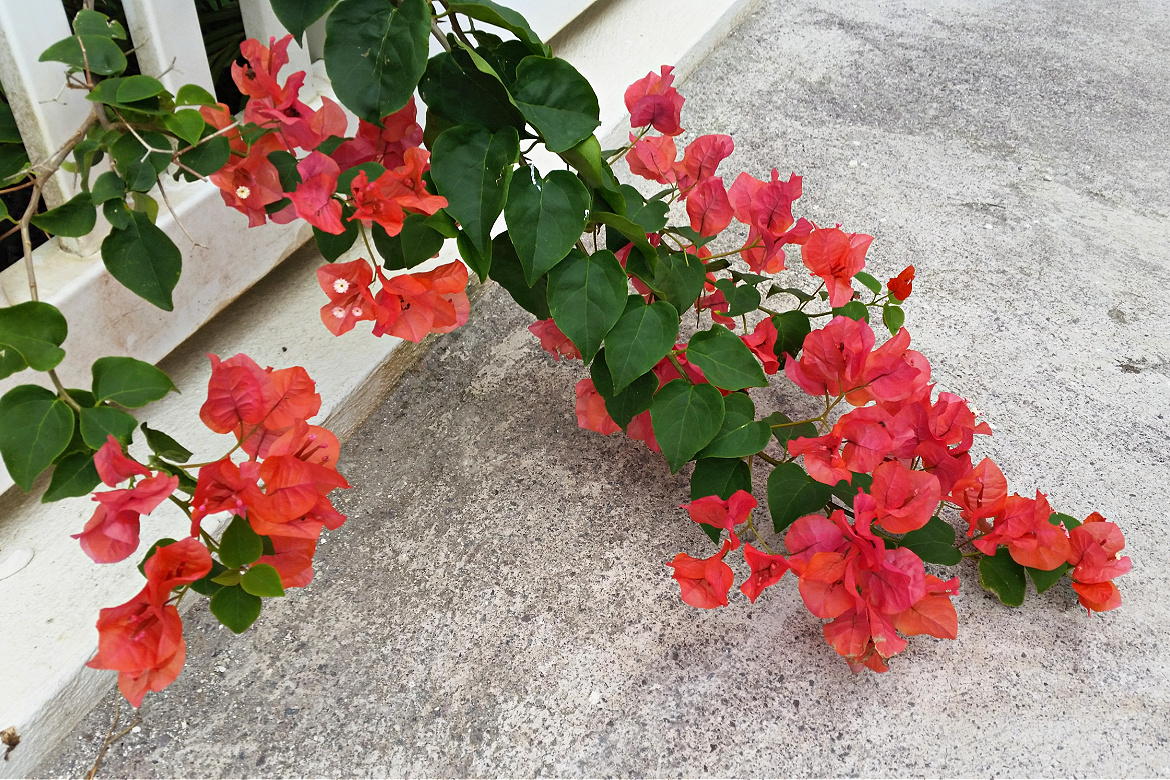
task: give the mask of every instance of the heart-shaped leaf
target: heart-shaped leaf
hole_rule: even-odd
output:
[[[767,385],[767,379],[758,361],[741,339],[722,325],[715,324],[709,330],[696,333],[691,339],[686,353],[688,361],[702,369],[706,378],[714,385],[727,390],[737,390],[749,387],[762,387]]]
[[[693,385],[682,379],[677,379],[663,386],[655,396],[650,409],[653,432],[672,473],[676,472],[713,439],[720,429],[724,415],[724,400],[717,388],[709,384]]]
[[[771,429],[767,421],[755,420],[755,409],[751,400],[745,393],[732,393],[724,398],[725,414],[721,428],[712,441],[697,455],[701,458],[740,458],[760,452],[771,442]]]
[[[15,483],[26,491],[30,490],[36,477],[66,450],[72,438],[75,418],[72,410],[50,390],[34,385],[22,385],[9,390],[0,400],[0,455]]]
[[[400,109],[408,102],[426,68],[431,24],[430,4],[424,0],[407,0],[394,4],[381,0],[340,0],[327,19],[324,52],[327,73],[339,100],[361,118],[379,126],[383,117]]]
[[[673,348],[678,336],[679,326],[679,316],[670,304],[662,301],[647,305],[640,295],[629,295],[621,317],[605,337],[605,359],[612,375],[614,394],[619,393],[633,381],[649,371]]]
[[[524,269],[526,281],[531,285],[563,259],[581,237],[586,223],[591,199],[588,191],[578,178],[568,171],[556,170],[542,178],[533,166],[523,166],[516,171],[511,180],[504,214],[515,249]]]
[[[491,229],[503,209],[514,165],[519,155],[519,139],[515,128],[505,128],[493,134],[485,128],[473,125],[460,125],[445,131],[437,138],[433,147],[430,172],[439,194],[448,200],[447,212],[458,221],[480,255],[490,253]]]
[[[548,274],[548,305],[555,323],[580,351],[586,364],[593,359],[606,335],[622,315],[625,307],[627,288],[627,277],[613,253],[603,250],[588,255],[575,249]]]
[[[767,502],[776,533],[782,533],[796,520],[803,516],[817,512],[827,504],[832,494],[832,487],[814,480],[798,464],[787,462],[775,467],[769,477],[767,485]]]

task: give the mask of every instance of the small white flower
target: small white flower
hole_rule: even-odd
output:
[[[250,195],[250,188],[244,185],[237,187],[236,194],[240,199],[247,199]]]
[[[335,291],[340,294],[346,293],[350,285],[347,280],[339,278],[335,280],[332,286]]]
[[[359,306],[355,306],[352,310],[352,314],[356,317],[361,317],[363,314],[363,309]]]
[[[333,315],[338,319],[344,319],[346,315],[346,311],[344,307],[337,306],[332,311]]]

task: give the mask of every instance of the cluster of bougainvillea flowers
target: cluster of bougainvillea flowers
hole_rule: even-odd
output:
[[[308,422],[320,409],[321,399],[304,368],[262,369],[243,353],[223,361],[211,354],[212,372],[200,418],[214,432],[233,435],[237,444],[222,459],[198,465],[186,465],[192,454],[164,433],[143,427],[153,454],[145,465],[130,457],[112,434],[93,460],[103,483],[112,488],[127,482],[127,487],[96,493],[97,509],[78,537],[84,552],[98,564],[125,560],[139,548],[141,518],[169,499],[191,518],[190,534],[181,540],[161,539],[153,544],[140,565],[147,585],[126,604],[102,610],[98,621],[99,649],[89,666],[118,671],[120,692],[137,708],[146,692],[161,690],[175,680],[184,665],[185,647],[177,605],[190,589],[210,597],[210,611],[234,632],[242,632],[260,615],[263,597],[283,596],[286,588],[307,586],[313,577],[312,561],[322,529],[336,530],[346,519],[333,508],[327,494],[349,485],[336,469],[340,445],[332,432]],[[202,525],[206,517],[227,512],[235,517],[217,539]],[[238,463],[231,457],[236,451],[245,457]]]
[[[641,405],[633,407],[614,387],[596,357],[591,377],[577,383],[578,425],[607,436],[622,430],[659,452],[664,435],[678,439],[667,394],[709,383],[723,400],[723,421],[704,422],[714,408],[692,393],[685,424],[708,431],[681,453],[665,453],[673,471],[693,455],[692,501],[683,507],[722,547],[706,559],[679,553],[670,564],[685,603],[706,609],[726,605],[735,578],[724,557],[742,547],[750,575],[739,588],[752,602],[790,570],[798,578],[800,595],[811,614],[826,620],[824,638],[854,669],[888,670],[887,660],[907,647],[906,637],[922,634],[954,639],[959,626],[951,599],[959,590],[958,576],[945,581],[926,572],[925,564],[952,565],[977,557],[981,583],[1009,606],[1023,602],[1026,578],[1042,593],[1068,573],[1079,602],[1092,612],[1121,605],[1114,578],[1130,570],[1120,529],[1094,512],[1084,523],[1052,511],[1044,495],[1011,495],[1004,474],[988,457],[974,464],[971,452],[976,435],[991,435],[991,427],[957,394],[936,391],[927,358],[911,348],[901,304],[912,292],[915,270],[911,265],[882,285],[863,269],[872,237],[793,218],[792,204],[801,194],[801,177],[760,181],[743,172],[727,190],[715,169],[734,150],[731,137],[708,135],[692,140],[679,161],[673,136],[679,135],[682,98],[673,87],[670,67],[632,84],[625,95],[634,129],[624,153],[632,173],[665,186],[670,200],[685,201],[690,230],[664,227],[646,236],[656,248],[671,240],[704,263],[705,285],[694,309],[712,315],[712,328],[671,346],[649,372],[655,379]],[[741,322],[744,330],[735,340],[767,376],[782,371],[801,391],[823,400],[822,414],[795,422],[778,413],[757,421],[748,391],[750,368],[728,371],[737,351],[727,339]],[[811,292],[771,285],[766,296],[791,295],[798,306],[784,313],[763,306],[758,286],[786,267],[785,245],[798,245],[802,263],[821,284]],[[772,467],[767,490],[773,525],[785,548],[774,552],[752,522],[751,473],[759,464]],[[582,357],[553,317],[530,326],[544,349],[558,359]],[[747,239],[733,251],[713,256],[705,244],[734,221],[747,227]],[[632,273],[630,283],[648,306],[665,299]],[[880,345],[868,319],[877,310],[892,336]],[[751,273],[738,271],[722,258],[738,254]],[[942,515],[948,509],[966,533],[959,537]],[[741,542],[737,527],[746,524],[758,546]],[[749,330],[746,315],[757,310],[768,315]],[[726,346],[720,353],[709,348],[719,337]],[[810,323],[823,315],[829,321],[813,330]],[[633,246],[618,252],[624,266]]]
[[[234,158],[212,177],[227,205],[248,215],[250,228],[270,220],[284,224],[299,218],[314,226],[322,250],[331,262],[353,243],[359,232],[384,250],[388,244],[396,247],[398,264],[387,258],[386,269],[408,268],[437,253],[431,236],[443,236],[454,224],[440,212],[448,200],[429,191],[424,176],[429,170],[429,152],[421,147],[423,136],[412,97],[403,108],[382,118],[381,126],[359,119],[355,137],[346,139],[347,118],[342,108],[326,96],[315,111],[298,98],[306,73],[296,71],[281,85],[277,74],[287,62],[291,34],[267,47],[250,38],[240,46],[248,67],[233,64],[232,79],[248,99],[243,116],[245,128],[229,130]],[[388,278],[366,259],[321,267],[317,276],[329,300],[321,309],[321,321],[336,336],[351,330],[358,321],[372,321],[374,336],[390,335],[417,342],[428,334],[448,332],[466,322],[469,310],[466,292],[467,268],[458,260],[426,273],[402,274]],[[439,220],[411,225],[427,232],[421,256],[414,240],[403,254],[401,236],[411,214],[423,218],[439,215]],[[235,121],[223,104],[200,109],[208,123],[228,129]],[[375,273],[381,289],[375,294],[371,289]]]

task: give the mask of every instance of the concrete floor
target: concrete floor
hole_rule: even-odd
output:
[[[1018,492],[1046,491],[1056,509],[1080,516],[1098,510],[1124,528],[1135,570],[1121,580],[1124,608],[1090,619],[1064,586],[1011,611],[980,592],[974,567],[962,567],[957,641],[915,638],[887,675],[853,675],[827,645],[790,582],[772,589],[753,607],[740,597],[720,611],[698,611],[681,604],[664,562],[681,550],[703,555],[705,538],[676,506],[687,498],[687,471],[675,476],[639,443],[577,429],[572,390],[584,369],[552,363],[525,329],[532,318],[490,289],[467,327],[443,338],[345,448],[342,469],[355,486],[336,502],[351,520],[322,545],[315,583],[271,607],[247,635],[234,638],[198,606],[187,619],[188,667],[170,690],[146,698],[141,729],[111,749],[100,776],[635,775],[897,776],[901,775],[1170,776],[1169,558],[1162,528],[1170,469],[1170,330],[1164,310],[1170,291],[1170,94],[1170,7],[1162,2],[773,0],[741,26],[685,84],[685,127],[734,134],[738,151],[722,168],[728,183],[743,168],[762,178],[773,165],[806,176],[798,214],[876,235],[869,266],[882,279],[912,262],[919,268],[906,323],[944,388],[969,396],[997,429],[981,453],[995,457]],[[113,694],[38,773],[79,776],[91,764],[112,712]],[[757,407],[801,411],[798,394],[780,386],[756,394]]]

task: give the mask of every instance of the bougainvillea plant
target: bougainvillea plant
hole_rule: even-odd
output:
[[[1119,527],[1094,513],[1083,522],[1052,511],[1044,495],[1010,495],[1006,479],[992,460],[972,458],[975,436],[992,432],[966,400],[932,385],[928,359],[911,348],[902,306],[913,290],[913,265],[882,283],[863,268],[872,237],[793,216],[802,178],[715,175],[735,146],[727,135],[701,135],[679,152],[683,102],[668,66],[632,84],[624,95],[633,131],[621,149],[601,150],[597,98],[586,79],[538,38],[521,15],[488,0],[429,3],[424,0],[271,0],[290,37],[245,43],[233,79],[249,100],[241,118],[189,87],[172,97],[153,79],[125,88],[116,67],[93,68],[90,36],[113,42],[119,30],[88,12],[78,16],[74,36],[50,49],[95,102],[94,115],[56,162],[73,153],[84,189],[72,206],[18,221],[67,236],[89,232],[96,204],[116,215],[102,255],[116,279],[166,309],[176,279],[122,267],[120,250],[142,262],[141,241],[179,255],[153,221],[149,191],[162,171],[209,178],[251,225],[304,219],[329,264],[319,269],[323,325],[338,336],[369,320],[372,332],[417,341],[468,321],[467,272],[496,282],[537,319],[530,329],[554,359],[583,360],[590,372],[575,388],[578,424],[606,436],[623,431],[663,456],[673,473],[693,462],[688,513],[720,548],[703,559],[681,552],[668,564],[687,604],[703,608],[726,605],[735,578],[725,556],[741,549],[751,573],[739,588],[752,602],[791,569],[807,608],[824,623],[825,638],[853,669],[883,671],[912,635],[955,638],[958,577],[943,580],[925,569],[977,558],[981,584],[1010,606],[1022,604],[1028,578],[1040,593],[1068,577],[1082,605],[1095,612],[1120,606],[1115,578],[1130,569]],[[0,452],[22,488],[53,464],[49,500],[131,481],[129,487],[97,494],[98,509],[78,538],[95,561],[123,560],[138,548],[139,518],[169,498],[192,516],[191,536],[157,543],[142,564],[148,584],[131,602],[102,612],[97,667],[119,670],[122,691],[133,703],[176,678],[184,657],[177,603],[189,589],[211,595],[211,612],[238,632],[257,619],[262,599],[308,583],[317,536],[342,522],[326,495],[346,483],[335,470],[337,439],[307,423],[320,404],[303,369],[264,370],[242,355],[214,364],[202,421],[238,441],[226,457],[196,466],[173,439],[142,426],[153,455],[143,465],[125,454],[136,421],[122,409],[155,400],[171,388],[158,370],[125,357],[98,360],[93,391],[67,391],[52,375],[65,329],[46,305],[7,315],[0,309],[4,366],[48,370],[57,392],[25,385],[0,398],[0,423],[28,403],[60,433],[30,445],[0,434]],[[304,72],[280,77],[290,43],[326,13],[325,63],[340,103],[358,117],[353,137],[345,110],[327,97],[314,109],[299,99]],[[781,372],[823,410],[807,420],[757,413],[751,392]],[[765,498],[774,536],[757,531],[752,474],[768,468]],[[798,253],[816,286],[783,288],[772,280]],[[632,173],[659,186],[651,197],[616,179],[612,166],[623,159]],[[461,259],[424,272],[410,271],[437,254],[453,238]],[[218,539],[202,529],[203,517],[225,511],[234,517]],[[532,157],[540,145],[568,167],[538,171]],[[90,186],[85,171],[104,152],[115,165]],[[52,171],[42,166],[28,180],[35,189]],[[745,241],[727,241],[724,232],[747,229]],[[334,263],[357,245],[361,258]],[[420,125],[414,90],[427,108]],[[443,51],[426,56],[431,36]]]

